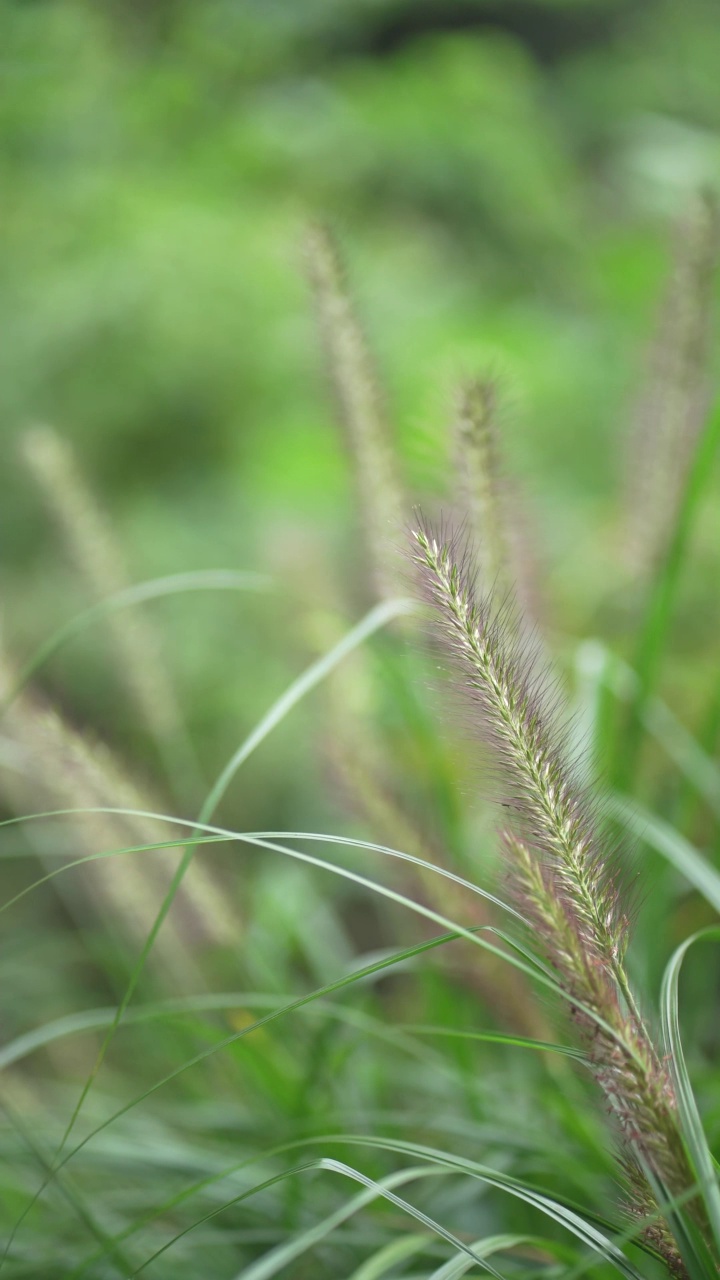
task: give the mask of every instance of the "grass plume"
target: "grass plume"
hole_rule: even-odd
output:
[[[666,552],[692,454],[709,407],[710,396],[708,362],[713,328],[713,293],[720,253],[720,211],[715,196],[708,192],[698,195],[677,223],[670,269],[647,358],[646,379],[637,402],[629,447],[628,504],[628,540],[631,559],[641,573],[651,573]]]
[[[506,577],[509,569],[507,544],[504,525],[498,441],[497,437],[499,388],[497,379],[489,377],[471,379],[461,385],[457,397],[456,426],[456,469],[460,492],[463,497],[473,535],[479,548],[480,567],[484,581],[489,584]]]
[[[619,1132],[632,1211],[642,1218],[659,1207],[655,1185],[671,1196],[686,1192],[697,1181],[683,1143],[671,1080],[637,1008],[623,963],[628,931],[616,877],[593,804],[560,747],[553,706],[545,691],[544,679],[524,653],[503,612],[494,610],[491,598],[475,600],[466,565],[454,542],[423,526],[414,532],[414,557],[441,633],[459,667],[464,684],[480,712],[480,727],[501,779],[505,828],[502,835],[514,895],[535,928],[569,998],[574,1019],[587,1046],[597,1080]],[[649,1237],[675,1276],[686,1274],[681,1250],[667,1223],[654,1223]],[[705,1226],[703,1208],[696,1199],[692,1206],[701,1229]]]
[[[306,239],[307,268],[315,300],[318,323],[329,381],[353,462],[362,524],[368,552],[373,584],[378,599],[388,599],[397,595],[401,584],[393,543],[403,526],[403,502],[379,380],[347,284],[346,275],[337,244],[327,228],[318,222],[310,227]]]
[[[21,439],[22,455],[41,492],[71,558],[85,582],[93,599],[99,600],[127,589],[129,582],[123,555],[112,528],[84,476],[68,441],[51,427],[43,425],[27,430]],[[122,611],[108,614],[107,625],[117,660],[117,670],[144,725],[155,741],[170,778],[186,794],[200,790],[199,771],[167,669],[158,635],[147,619],[136,610],[132,617]]]
[[[138,784],[106,745],[77,728],[39,691],[24,688],[15,698],[3,717],[3,759],[0,765],[0,790],[10,808],[20,816],[35,808],[79,808],[116,807],[161,812],[164,807],[147,788]],[[92,905],[125,941],[136,943],[144,939],[154,918],[156,900],[162,899],[181,850],[167,848],[144,858],[102,858],[84,867],[79,897]],[[158,964],[173,985],[181,974],[197,983],[198,969],[192,954],[199,944],[236,941],[238,922],[226,903],[223,891],[206,869],[197,863],[182,895],[175,917],[167,920],[158,942]],[[88,855],[125,846],[151,844],[169,839],[167,826],[144,818],[91,812],[72,821],[72,846]],[[0,642],[0,699],[16,686],[17,675],[12,659]],[[57,835],[52,848],[41,824],[33,829],[36,850],[42,861],[49,852],[56,853]],[[77,894],[69,897],[70,909],[77,909]]]
[[[526,619],[538,619],[540,608],[537,586],[538,576],[523,523],[524,505],[515,485],[507,474],[502,446],[504,399],[502,381],[496,376],[486,374],[464,381],[459,387],[456,398],[455,429],[455,475],[464,515],[476,550],[481,583],[487,589],[491,587],[503,594],[511,594]]]

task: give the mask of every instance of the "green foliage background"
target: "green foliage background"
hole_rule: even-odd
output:
[[[126,552],[134,580],[211,567],[261,570],[276,584],[264,597],[179,599],[152,606],[163,629],[165,655],[208,777],[212,777],[285,685],[369,606],[351,477],[324,383],[303,267],[303,228],[317,214],[330,221],[344,245],[356,298],[381,367],[410,496],[435,510],[451,502],[449,423],[457,378],[489,367],[501,371],[513,394],[505,442],[509,471],[521,479],[533,528],[552,643],[568,668],[578,639],[598,636],[629,658],[643,605],[624,569],[626,439],[646,342],[668,262],[669,227],[695,190],[720,179],[720,27],[715,0],[511,0],[498,4],[475,0],[87,0],[5,0],[0,7],[0,371],[2,607],[4,641],[20,660],[89,600],[18,457],[18,438],[30,424],[49,421],[71,440]],[[238,906],[238,945],[207,961],[209,989],[253,981],[260,992],[331,980],[355,950],[390,945],[394,926],[365,901],[308,887],[310,872],[270,871],[252,859],[227,876],[229,900]],[[231,1121],[247,1140],[253,1108],[267,1146],[324,1124],[335,1069],[359,1112],[379,1107],[385,1068],[395,1094],[395,1070],[364,1048],[347,1072],[348,1046],[327,1026],[323,1038],[303,1044],[300,1080],[288,1041],[262,1042],[237,1069],[247,1093],[239,1102],[231,1063],[175,1101],[211,1114],[213,1087],[239,1107]],[[329,767],[323,706],[308,701],[253,760],[224,803],[223,820],[242,829],[356,830]],[[716,474],[697,520],[680,587],[661,691],[691,732],[698,732],[717,681],[719,491]],[[52,925],[38,953],[39,925],[29,908],[6,936],[11,1032],[118,995],[118,973],[106,982],[49,908]],[[75,640],[41,672],[40,683],[77,725],[111,743],[142,777],[158,776],[157,761],[127,702],[104,635],[97,629]],[[503,1161],[502,1120],[518,1132],[517,1105],[527,1079],[506,1048],[501,1065],[483,1056],[493,1104],[468,1103],[480,1128],[499,1106],[493,1149]],[[230,1230],[212,1237],[212,1268],[204,1272],[192,1249],[162,1275],[230,1275],[265,1244],[235,1244]],[[672,943],[709,918],[704,905],[671,889],[673,938],[654,935],[643,962],[654,983]],[[660,814],[672,817],[680,784],[652,747],[645,754],[638,795]],[[462,1020],[469,1000],[428,975],[417,1020]],[[89,1053],[38,1072],[46,1097],[54,1071],[62,1115],[92,1061]],[[265,1212],[269,1233],[311,1221],[317,1202],[294,1191]],[[158,1043],[147,1034],[140,1059],[117,1062],[112,1089],[151,1083]],[[568,1124],[560,1098],[537,1120],[538,1072],[524,1104],[536,1134]],[[205,1034],[193,1025],[159,1053],[160,1072]],[[347,1258],[322,1255],[299,1276],[351,1274]],[[471,752],[460,768],[474,832],[480,825]],[[380,698],[379,719],[397,744],[401,713]],[[709,815],[700,813],[690,834],[711,850],[716,841]],[[586,1183],[578,1133],[563,1177]],[[162,1114],[155,1146],[172,1152],[172,1114]],[[122,1166],[126,1185],[139,1189],[117,1149],[102,1174]],[[713,991],[698,997],[695,1025],[711,1015]],[[474,1059],[458,1049],[458,1078],[471,1078]],[[59,1225],[36,1226],[39,1256]],[[178,1147],[168,1178],[179,1185],[184,1158]],[[302,926],[306,913],[319,922],[312,944]],[[415,744],[402,761],[410,773],[423,749]],[[708,1108],[716,1129],[720,1096],[715,1089]],[[362,1237],[346,1256],[363,1259]]]

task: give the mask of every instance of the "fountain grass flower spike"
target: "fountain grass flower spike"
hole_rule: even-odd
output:
[[[327,227],[317,222],[308,229],[306,239],[307,268],[315,300],[319,329],[329,381],[352,461],[358,494],[358,502],[373,580],[373,586],[378,599],[392,599],[400,593],[403,585],[395,545],[402,532],[404,504],[384,396],[373,360],[348,287],[345,270],[337,244]]]
[[[544,613],[538,590],[539,575],[532,548],[536,541],[527,523],[527,503],[508,467],[504,449],[509,399],[504,380],[498,375],[486,372],[461,383],[456,394],[454,437],[455,482],[461,506],[478,552],[478,566],[481,584],[513,597],[526,619],[538,620]]]
[[[672,1276],[687,1276],[688,1239],[677,1240],[675,1228],[657,1212],[665,1200],[685,1194],[698,1182],[682,1137],[670,1074],[656,1049],[632,993],[624,964],[629,922],[622,907],[614,850],[607,847],[597,809],[572,763],[564,756],[556,702],[548,693],[548,680],[531,655],[527,656],[512,617],[490,597],[475,600],[470,564],[453,539],[422,525],[414,531],[414,554],[427,600],[434,609],[437,630],[479,714],[479,727],[498,781],[504,822],[502,839],[507,859],[507,878],[515,900],[536,931],[563,990],[614,1124],[630,1213],[640,1219],[656,1215],[644,1231],[646,1241],[663,1257]],[[707,1226],[703,1203],[697,1195],[687,1205],[688,1230],[703,1252]]]

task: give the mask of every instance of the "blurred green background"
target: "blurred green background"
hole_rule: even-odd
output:
[[[50,633],[93,602],[19,453],[27,428],[47,422],[73,444],[80,465],[118,538],[133,582],[209,567],[260,571],[272,582],[263,594],[202,593],[149,604],[203,775],[210,781],[283,688],[373,603],[358,534],[353,479],[326,386],[304,261],[304,228],[319,215],[340,237],[356,302],[382,373],[409,500],[432,512],[452,508],[452,399],[457,380],[489,369],[502,374],[510,401],[503,441],[508,473],[523,487],[550,644],[569,667],[577,641],[598,636],[629,658],[644,598],[628,564],[628,434],[668,263],[673,223],[700,189],[720,182],[720,25],[714,0],[217,0],[4,0],[0,5],[0,555],[3,645],[21,665]],[[364,899],[327,896],[281,864],[277,873],[222,872],[241,938],[207,961],[206,986],[237,983],[236,966],[261,990],[329,979],[359,949],[389,944],[393,933]],[[253,758],[223,804],[222,819],[243,829],[337,830],[356,820],[333,770],[327,704],[310,698]],[[101,935],[79,942],[49,896],[37,919],[28,905],[5,937],[12,1031],[120,994],[126,970]],[[142,782],[169,796],[156,751],[127,696],[108,635],[99,625],[77,636],[38,673],[37,686],[81,732],[109,744]],[[663,695],[691,730],[700,725],[717,678],[719,490],[717,473],[694,529],[663,673]],[[312,1041],[300,1090],[286,1046],[260,1047],[249,1068],[248,1107],[279,1111],[277,1141],[297,1122],[322,1125],[322,1090],[312,1075],[325,1050]],[[420,759],[417,791],[436,760],[424,738],[431,712],[393,707],[388,691],[367,701],[409,775]],[[678,790],[651,752],[642,797],[669,810]],[[452,753],[476,833],[486,820],[474,807],[475,766]],[[147,1061],[119,1064],[112,1088],[154,1076],[148,1032]],[[63,1089],[89,1070],[90,1052],[51,1064]],[[429,979],[417,1017],[440,1019],[447,997]],[[639,968],[655,979],[667,953],[661,931]],[[373,1105],[376,1066],[367,1060],[357,1104]],[[199,1107],[228,1082],[219,1070],[192,1100]],[[165,804],[194,817],[197,797],[177,794]],[[218,1247],[218,1276],[234,1253],[230,1235]],[[286,1222],[303,1221],[290,1194]],[[19,838],[6,832],[0,844],[8,855]],[[711,840],[701,813],[695,831]]]
[[[632,397],[667,260],[670,221],[698,186],[716,178],[720,165],[719,31],[714,0],[572,3],[375,2],[69,3],[3,4],[0,411],[4,444],[0,507],[6,630],[21,653],[83,601],[41,505],[16,458],[15,439],[30,422],[48,421],[70,438],[120,534],[135,578],[216,565],[270,570],[282,581],[304,574],[308,602],[322,577],[345,578],[350,482],[322,378],[300,244],[307,217],[321,214],[340,234],[362,315],[388,385],[394,423],[415,501],[443,492],[453,383],[489,363],[506,373],[516,403],[507,446],[542,534],[542,561],[559,599],[561,626],[586,631],[624,551],[611,527]],[[238,613],[206,596],[201,607],[161,606],[174,625],[168,652],[198,732],[212,753],[248,694],[238,655],[266,696],[287,658],[289,625],[259,653]],[[105,735],[128,730],[91,653],[74,664],[69,651],[61,685]],[[349,583],[347,608],[357,611],[359,590]]]

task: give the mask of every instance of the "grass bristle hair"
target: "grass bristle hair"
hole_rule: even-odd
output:
[[[434,611],[437,632],[475,709],[478,728],[499,781],[503,821],[501,835],[511,893],[539,939],[564,992],[614,1123],[621,1147],[620,1161],[628,1191],[630,1212],[640,1218],[657,1213],[662,1198],[686,1193],[696,1181],[682,1138],[671,1079],[639,1011],[624,964],[629,929],[613,846],[607,843],[597,806],[578,778],[578,770],[563,750],[556,695],[550,694],[546,675],[524,650],[522,635],[503,606],[497,607],[491,595],[477,599],[472,585],[474,576],[468,553],[454,538],[421,522],[413,533],[414,556],[425,596]],[[646,1238],[661,1253],[672,1275],[686,1275],[679,1246],[665,1220],[655,1219]],[[706,1226],[702,1204],[695,1198],[689,1207],[702,1233]]]

